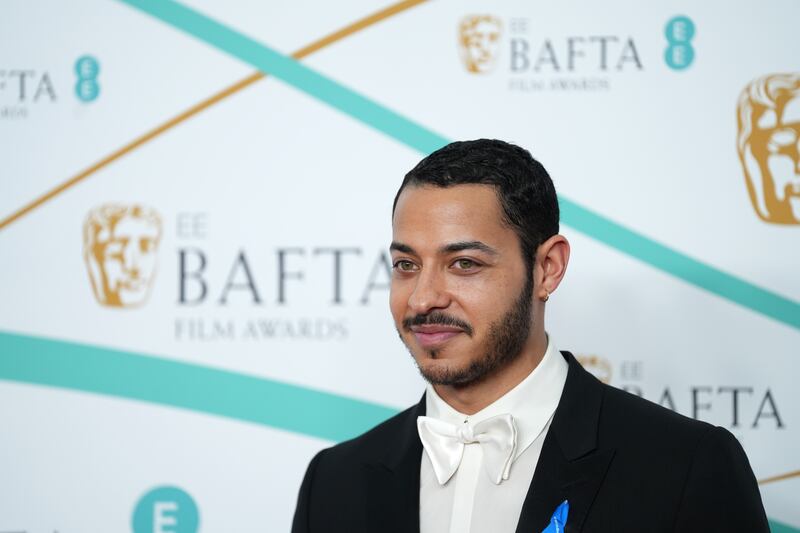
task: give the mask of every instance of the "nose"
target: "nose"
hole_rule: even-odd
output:
[[[445,309],[450,303],[450,298],[446,289],[442,273],[431,270],[426,271],[424,270],[416,277],[416,284],[413,291],[409,297],[408,304],[410,310],[415,314],[426,314],[436,309]]]

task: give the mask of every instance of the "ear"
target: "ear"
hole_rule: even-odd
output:
[[[535,296],[542,301],[546,301],[551,294],[556,290],[565,274],[570,254],[570,246],[566,238],[561,235],[554,235],[541,244],[537,250],[534,274],[534,286]]]

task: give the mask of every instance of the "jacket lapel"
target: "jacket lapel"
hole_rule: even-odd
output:
[[[419,533],[419,505],[420,463],[422,455],[422,445],[419,439],[416,424],[417,417],[425,414],[425,395],[416,408],[410,410],[403,422],[403,429],[398,439],[387,446],[386,453],[380,460],[365,464],[367,484],[367,532],[378,531],[388,533]]]
[[[601,384],[578,363],[570,353],[563,352],[569,364],[568,375],[560,401],[544,443],[531,485],[523,505],[516,533],[539,533],[547,526],[554,511],[564,500],[569,500],[569,511],[566,529],[567,533],[579,532],[601,485],[614,454],[614,449],[597,450],[597,434],[603,391]]]

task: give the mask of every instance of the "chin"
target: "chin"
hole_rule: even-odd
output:
[[[421,360],[417,359],[417,366],[423,378],[428,382],[435,385],[459,385],[469,366],[455,364],[451,361],[433,359],[426,354],[425,359]]]

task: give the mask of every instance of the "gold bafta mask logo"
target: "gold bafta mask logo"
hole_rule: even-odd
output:
[[[94,294],[99,303],[106,306],[121,308],[138,306],[146,302],[156,271],[158,246],[160,241],[162,224],[160,216],[152,209],[138,205],[105,204],[91,210],[84,221],[83,232],[83,253]]]
[[[459,49],[462,60],[467,70],[472,73],[487,73],[493,69],[497,58],[500,46],[500,38],[502,34],[502,22],[497,18],[490,15],[470,15],[463,18],[459,25]]]
[[[737,145],[739,157],[742,165],[751,202],[759,217],[766,222],[781,224],[800,224],[800,73],[774,74],[755,79],[742,91],[737,108],[738,130]]]
[[[607,359],[594,355],[577,355],[576,359],[583,367],[597,378],[597,379],[606,384],[610,383],[612,375],[612,368],[610,363]]]

